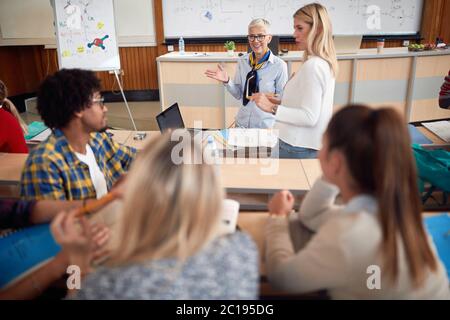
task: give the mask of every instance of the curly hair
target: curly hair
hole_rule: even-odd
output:
[[[100,81],[92,71],[77,69],[63,69],[46,78],[40,86],[38,92],[37,109],[45,125],[51,128],[64,128],[74,116],[75,113],[81,111],[90,106],[90,102],[93,94],[101,89]]]

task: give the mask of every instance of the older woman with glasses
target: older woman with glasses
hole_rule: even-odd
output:
[[[219,63],[217,70],[207,70],[205,73],[207,77],[220,81],[225,85],[229,93],[235,98],[242,101],[241,107],[236,117],[235,121],[236,127],[251,128],[271,128],[274,124],[275,119],[273,114],[260,109],[256,105],[250,98],[253,94],[259,92],[266,95],[274,103],[280,103],[279,98],[286,83],[288,78],[287,66],[285,62],[272,53],[268,46],[273,37],[270,34],[270,23],[264,19],[256,19],[251,21],[248,27],[248,39],[251,52],[242,56],[239,60],[237,70],[233,81],[228,74]]]

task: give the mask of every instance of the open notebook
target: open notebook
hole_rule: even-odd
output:
[[[422,125],[432,132],[436,135],[443,140],[448,143],[450,142],[450,121],[436,121],[434,122],[422,122]]]

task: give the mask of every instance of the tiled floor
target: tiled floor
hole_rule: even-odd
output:
[[[138,130],[142,131],[159,130],[155,118],[155,117],[161,111],[159,101],[149,101],[147,102],[129,102],[130,109]],[[115,128],[122,129],[133,129],[132,123],[129,117],[128,112],[124,103],[107,103],[106,105],[108,109],[107,118],[108,116],[108,125]],[[31,123],[33,121],[40,121],[40,117],[32,106],[30,106],[29,112],[23,113],[22,116],[27,123]]]

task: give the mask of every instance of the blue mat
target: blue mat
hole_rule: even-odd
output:
[[[439,215],[428,217],[424,219],[425,225],[428,232],[432,237],[439,256],[441,260],[445,266],[449,279],[450,277],[450,216],[448,213]]]
[[[413,144],[432,144],[433,142],[424,135],[414,126],[410,124],[408,126],[409,133]]]

